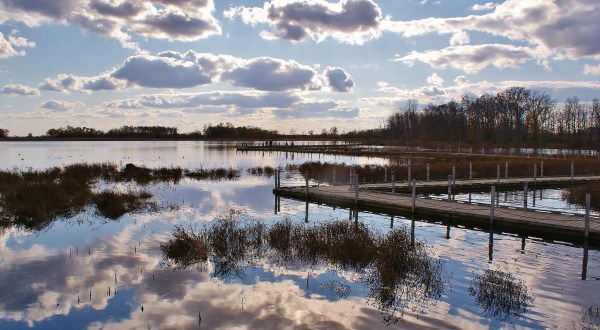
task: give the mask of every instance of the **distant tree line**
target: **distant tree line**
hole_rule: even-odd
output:
[[[267,130],[255,127],[245,127],[247,126],[237,127],[233,126],[233,124],[229,123],[219,123],[218,125],[214,125],[210,124],[204,126],[203,131],[203,136],[209,138],[249,138],[266,139],[278,137],[279,133],[275,130]]]
[[[0,138],[7,138],[8,136],[9,130],[7,129],[1,129],[0,127]]]
[[[386,127],[382,132],[383,137],[405,141],[431,141],[472,144],[500,144],[541,146],[555,144],[572,147],[600,148],[600,99],[595,99],[589,103],[581,103],[577,97],[568,98],[560,107],[546,92],[518,87],[511,87],[494,96],[486,94],[476,98],[465,96],[459,102],[453,101],[442,104],[428,104],[420,109],[416,100],[410,100],[404,107],[397,109],[387,118]]]

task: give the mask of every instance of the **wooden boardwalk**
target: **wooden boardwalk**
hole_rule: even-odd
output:
[[[554,187],[563,187],[572,183],[577,184],[600,181],[600,176],[574,176],[572,179],[569,175],[559,177],[538,177],[534,179],[533,177],[521,177],[507,178],[501,177],[499,181],[497,178],[469,179],[457,179],[452,187],[454,192],[471,191],[489,191],[491,186],[496,186],[496,190],[517,189],[523,189],[525,181],[528,185],[528,189]],[[448,180],[435,180],[427,181],[417,180],[417,185],[419,193],[430,192],[447,192],[448,184]],[[365,184],[360,185],[361,189],[392,192],[392,182],[383,183]],[[406,181],[397,181],[394,183],[396,192],[410,192],[410,184]]]
[[[432,219],[449,222],[455,225],[469,225],[490,229],[490,206],[426,198],[416,198],[415,207],[413,214],[411,195],[368,190],[360,189],[357,201],[355,191],[350,189],[348,185],[343,186],[311,186],[306,194],[306,187],[283,187],[275,189],[275,193],[279,196],[328,204],[335,206],[354,208],[388,214],[413,215],[426,219]],[[584,216],[520,208],[496,207],[493,222],[493,230],[497,230],[517,233],[523,235],[577,243],[584,243]],[[600,246],[600,219],[593,217],[590,222],[589,243],[596,246]],[[417,185],[417,194],[419,189]]]

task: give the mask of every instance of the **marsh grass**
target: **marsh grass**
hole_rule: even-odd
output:
[[[198,231],[176,227],[170,240],[161,245],[164,266],[175,268],[197,267],[205,270],[208,262],[212,263],[214,277],[244,276],[244,269],[258,260],[270,260],[282,267],[299,262],[309,267],[321,264],[334,271],[352,271],[358,273],[359,282],[365,286],[370,302],[381,310],[385,324],[400,321],[408,308],[421,312],[443,293],[446,281],[443,275],[443,260],[431,257],[426,244],[412,241],[406,230],[397,228],[386,235],[376,233],[368,229],[364,224],[344,221],[335,221],[313,225],[295,223],[288,219],[281,220],[268,227],[261,222],[243,217],[240,213],[230,211]],[[341,283],[329,285],[341,297],[349,295],[350,286]]]
[[[117,219],[126,214],[156,205],[148,201],[152,196],[148,193],[106,191],[96,192],[94,187],[101,183],[133,182],[140,185],[163,183],[177,183],[186,177],[198,180],[233,180],[240,176],[237,170],[220,168],[207,170],[202,169],[192,170],[184,170],[178,167],[166,167],[154,169],[128,164],[122,168],[110,163],[96,163],[90,164],[81,163],[60,167],[55,167],[43,170],[7,171],[0,171],[0,225],[6,228],[13,224],[29,230],[41,230],[57,219],[71,217],[83,211],[89,206],[95,206],[98,215],[111,219]]]
[[[277,169],[270,166],[266,166],[262,167],[258,166],[256,167],[248,168],[246,171],[249,175],[270,177],[274,175]]]

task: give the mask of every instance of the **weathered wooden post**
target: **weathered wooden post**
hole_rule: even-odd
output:
[[[533,180],[534,186],[534,190],[536,189],[537,177],[537,164],[534,164],[533,178],[534,182]],[[534,194],[535,196],[535,193]]]
[[[411,181],[411,169],[410,160],[409,163],[407,171],[407,183],[410,183]]]
[[[544,163],[542,160],[540,163],[540,177],[543,177],[544,175]]]
[[[415,212],[416,196],[416,181],[414,178],[411,183],[412,183],[412,210],[413,214]]]
[[[384,168],[384,182],[387,182],[388,181],[387,177],[388,179],[388,169],[387,164]]]
[[[508,162],[505,162],[505,179],[508,178]]]
[[[306,199],[308,202],[309,190],[309,185],[308,170],[306,170],[305,173],[305,178],[306,194]]]
[[[332,172],[333,172],[332,175],[332,181],[333,185],[335,185],[337,181],[337,171],[335,167],[333,167]]]
[[[575,181],[574,180],[574,161],[571,161],[571,167],[570,165],[571,175],[571,182]]]
[[[469,179],[472,179],[472,162],[470,162],[469,165]]]
[[[353,175],[354,173],[352,169],[349,169],[349,184],[351,188],[352,188],[354,181]]]
[[[452,166],[452,184],[453,190],[455,189],[456,173],[456,167],[454,166]]]
[[[499,188],[500,180],[500,165],[497,165],[497,185]]]
[[[355,174],[355,203],[358,204],[359,194],[359,175],[357,174]]]
[[[493,186],[491,187],[490,198],[490,226],[494,225],[493,224],[494,217],[495,213],[495,187]]]
[[[590,210],[591,198],[590,194],[586,194],[586,201],[585,220],[585,225],[584,236],[586,245],[589,237],[590,217]]]
[[[528,182],[526,181],[524,181],[524,198],[523,200],[524,204],[524,208],[527,209],[528,205],[527,206],[528,192]]]
[[[426,166],[426,178],[428,182],[430,179],[430,163],[427,163]]]
[[[452,200],[451,199],[452,190],[451,189],[451,177],[453,176],[449,175],[448,176],[448,201]]]
[[[392,188],[392,193],[395,193],[396,192],[395,185],[395,173],[393,170],[391,174]]]

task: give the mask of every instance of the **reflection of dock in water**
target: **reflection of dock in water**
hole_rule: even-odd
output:
[[[379,213],[395,214],[409,216],[414,215],[423,219],[433,219],[434,221],[454,225],[474,226],[486,229],[490,228],[492,214],[490,205],[421,197],[415,199],[414,210],[412,196],[407,194],[391,193],[391,184],[387,183],[387,191],[380,191],[385,188],[385,184],[366,184],[361,186],[357,197],[356,191],[347,185],[327,186],[310,186],[307,193],[307,187],[279,187],[275,189],[276,195],[304,201],[304,200],[336,206],[352,208]],[[510,232],[522,235],[581,244],[584,240],[585,224],[585,217],[581,215],[530,209],[523,207],[509,207],[495,206],[493,213],[493,230]],[[591,216],[589,230],[589,245],[600,246],[600,219]],[[456,180],[456,189],[462,185],[473,184],[488,187],[496,183],[496,179],[484,180]],[[416,193],[422,193],[426,184],[440,191],[443,187],[447,188],[447,182],[441,185],[442,181],[418,182],[416,188]],[[547,184],[564,184],[572,182],[570,177],[546,178],[537,178],[537,185],[541,181]],[[576,180],[600,180],[600,177],[576,177]],[[395,188],[399,191],[405,185],[404,189],[408,190],[406,183],[396,183]],[[515,179],[522,186],[525,179]],[[502,179],[501,185],[507,183],[508,179]]]

